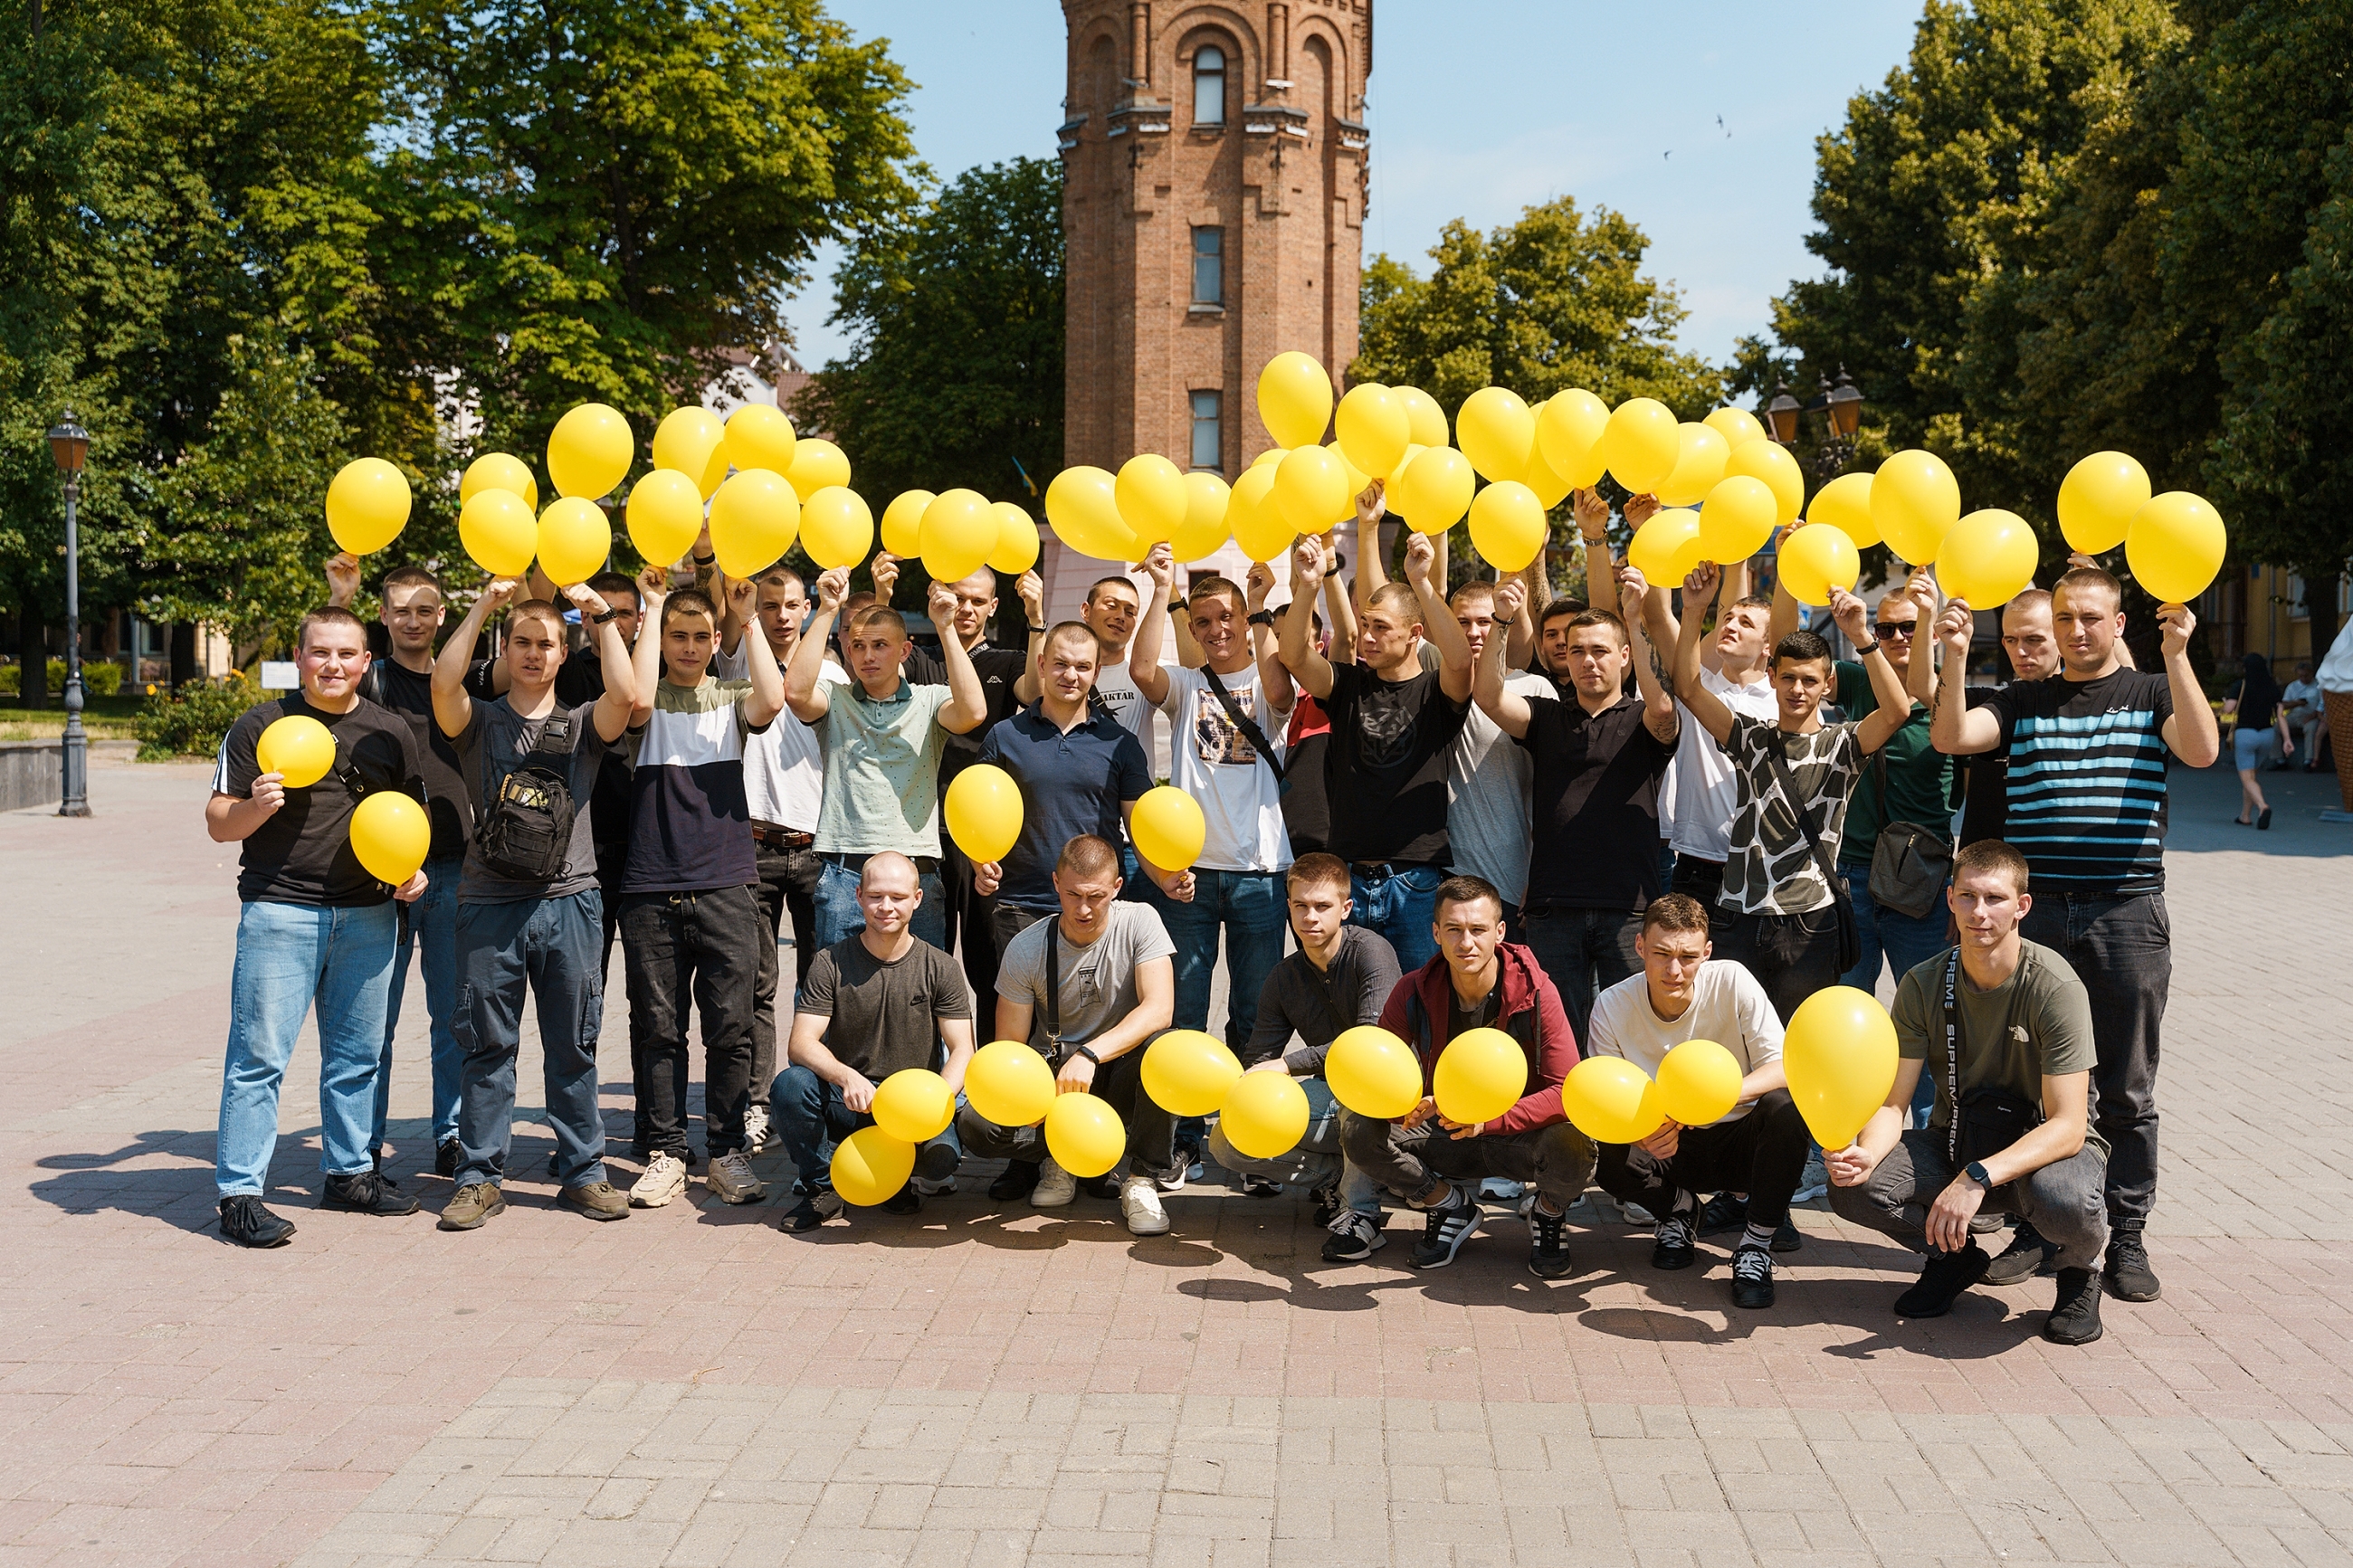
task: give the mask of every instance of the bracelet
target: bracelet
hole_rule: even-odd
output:
[[[1276,616],[1270,610],[1262,609],[1247,616],[1246,624],[1272,627],[1276,623]]]
[[[617,609],[609,607],[603,613],[591,616],[592,624],[604,625],[615,620],[619,613]]]
[[[695,555],[691,556],[692,563],[699,566],[710,565],[715,563],[715,552],[711,555]]]
[[[1047,626],[1034,623],[1028,623],[1027,626],[1029,633],[1033,635],[1042,635],[1048,630]]]
[[[1065,1062],[1072,1056],[1083,1056],[1095,1067],[1099,1068],[1102,1065],[1101,1058],[1087,1046],[1082,1044],[1066,1047]]]
[[[1884,654],[1884,649],[1875,639],[1858,650],[1858,660],[1873,653]]]

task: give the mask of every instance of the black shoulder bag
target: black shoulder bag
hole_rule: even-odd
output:
[[[1949,1090],[1953,1110],[1947,1140],[1948,1160],[1956,1172],[2011,1146],[2045,1120],[2042,1105],[2014,1093],[2003,1085],[1988,1085],[1963,1093],[1958,1083],[1957,1049],[1959,1032],[1957,995],[1959,963],[1957,946],[1948,952],[1943,985],[1943,1004]]]
[[[1229,721],[1254,747],[1258,755],[1271,770],[1278,783],[1278,795],[1287,794],[1293,786],[1285,769],[1260,726],[1242,712],[1217,673],[1205,664],[1200,672],[1210,691]]]
[[[1882,820],[1871,863],[1868,888],[1875,903],[1913,919],[1923,918],[1934,909],[1950,875],[1955,851],[1945,835],[1934,828],[1907,821],[1890,821],[1885,745],[1873,756],[1873,777],[1877,789]]]
[[[569,852],[576,810],[568,784],[573,716],[558,709],[545,720],[536,742],[517,768],[506,776],[476,825],[473,846],[485,868],[500,877],[519,881],[552,882],[560,875]],[[481,765],[488,766],[490,747],[483,745]]]
[[[1787,761],[1788,733],[1775,728],[1767,753],[1774,776],[1806,839],[1815,862],[1833,896],[1839,931],[1839,970],[1841,974],[1854,967],[1861,955],[1859,930],[1849,891],[1812,818],[1803,805]]]

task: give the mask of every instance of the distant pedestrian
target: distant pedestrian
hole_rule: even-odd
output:
[[[2256,776],[2275,748],[2280,756],[2294,757],[2294,738],[2288,725],[2279,687],[2264,655],[2249,651],[2242,659],[2242,674],[2228,689],[2221,714],[2234,720],[2232,742],[2234,764],[2242,790],[2242,808],[2234,823],[2268,830],[2273,813]]]

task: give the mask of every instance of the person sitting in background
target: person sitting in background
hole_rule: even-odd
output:
[[[2297,663],[2295,679],[2284,689],[2282,700],[2283,713],[2290,734],[2301,738],[2305,761],[2302,765],[2304,772],[2317,772],[2320,740],[2326,733],[2326,712],[2322,689],[2315,679],[2315,665],[2308,659]]]

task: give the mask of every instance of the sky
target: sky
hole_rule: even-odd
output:
[[[1676,285],[1688,312],[1681,346],[1722,363],[1741,335],[1768,333],[1771,298],[1823,268],[1805,247],[1817,136],[1841,124],[1850,97],[1876,88],[1908,52],[1919,0],[1851,0],[1838,7],[1683,3],[1599,5],[1588,0],[1376,0],[1373,70],[1367,95],[1373,194],[1364,232],[1367,255],[1385,250],[1423,272],[1442,225],[1457,216],[1482,229],[1512,222],[1524,207],[1563,195],[1620,210],[1650,237],[1647,270]],[[910,107],[917,152],[939,178],[1015,155],[1052,156],[1064,86],[1065,28],[1060,5],[1039,0],[828,0],[828,9],[861,37],[881,36],[915,85]],[[837,248],[819,258],[818,281],[787,308],[802,361],[813,370],[846,345],[839,330],[827,326]]]

